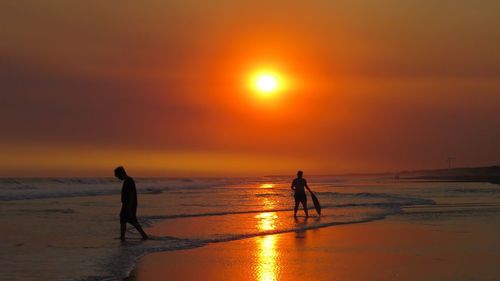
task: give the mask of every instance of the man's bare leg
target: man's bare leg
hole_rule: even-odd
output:
[[[127,223],[120,223],[120,238],[121,240],[125,240],[126,224]]]
[[[299,203],[298,201],[295,201],[294,214],[295,219],[297,216],[297,214]]]
[[[308,215],[308,212],[307,201],[303,201],[305,202],[302,202],[303,208],[307,219]]]
[[[144,232],[142,228],[139,224],[138,222],[134,222],[132,223],[131,223],[138,231],[141,235],[143,240],[149,239],[148,235]]]

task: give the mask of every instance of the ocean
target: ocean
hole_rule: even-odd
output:
[[[60,281],[115,280],[127,277],[140,257],[149,253],[203,247],[211,243],[217,243],[277,233],[299,232],[345,224],[362,223],[383,219],[388,216],[409,214],[422,220],[431,222],[434,218],[442,216],[473,216],[481,213],[498,212],[500,208],[500,186],[487,183],[465,182],[449,182],[396,180],[392,178],[316,176],[306,177],[310,186],[322,205],[322,215],[318,216],[314,211],[310,197],[308,199],[310,218],[305,220],[303,211],[299,208],[298,219],[293,219],[293,198],[290,184],[292,177],[271,176],[254,178],[135,178],[139,199],[138,219],[152,239],[143,242],[133,227],[128,226],[126,243],[119,240],[119,219],[121,182],[111,178],[84,178],[0,179],[0,261],[2,265],[0,275],[2,280],[53,280]]]

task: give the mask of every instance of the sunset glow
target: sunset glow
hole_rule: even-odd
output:
[[[500,109],[500,60],[498,56],[500,18],[493,4],[457,3],[452,16],[443,18],[448,12],[446,4],[390,1],[382,5],[378,2],[324,1],[313,4],[306,2],[287,3],[285,12],[283,2],[249,2],[229,1],[221,6],[208,1],[149,1],[143,6],[129,1],[117,7],[106,0],[94,6],[78,1],[62,1],[63,5],[47,5],[40,1],[10,1],[0,19],[6,30],[3,34],[1,52],[0,136],[0,176],[107,176],[110,165],[123,164],[141,176],[209,176],[287,174],[298,168],[320,174],[366,171],[377,172],[447,167],[447,156],[456,158],[454,166],[495,165],[500,157],[500,131],[495,117]]]
[[[273,92],[277,87],[277,81],[275,77],[271,75],[261,75],[257,80],[256,84],[257,84],[258,89],[262,92],[267,94]]]
[[[257,71],[251,74],[249,78],[248,85],[252,92],[262,97],[272,97],[284,92],[287,87],[287,83],[289,79],[285,79],[285,75],[269,68],[265,69],[263,70]]]

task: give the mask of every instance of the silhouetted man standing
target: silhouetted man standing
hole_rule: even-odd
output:
[[[119,179],[124,181],[123,186],[121,192],[121,198],[122,206],[120,214],[120,224],[121,228],[120,239],[123,240],[125,239],[126,224],[127,222],[131,224],[139,231],[142,236],[142,239],[148,239],[148,237],[139,224],[136,217],[137,203],[137,194],[134,180],[128,176],[124,168],[121,166],[114,169],[115,176]]]
[[[307,181],[301,176],[303,176],[303,172],[298,170],[297,174],[297,178],[293,180],[292,184],[291,185],[291,189],[294,190],[295,207],[294,208],[294,217],[297,217],[297,212],[299,204],[301,202],[307,219],[308,216],[307,199],[306,195],[305,190],[306,189],[311,192],[307,184]]]

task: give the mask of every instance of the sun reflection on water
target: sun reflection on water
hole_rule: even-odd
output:
[[[258,220],[257,228],[261,231],[270,231],[275,229],[278,216],[275,212],[264,212],[266,213],[261,213],[255,216]]]
[[[257,270],[258,280],[263,281],[271,281],[278,280],[277,276],[278,274],[278,258],[276,248],[276,236],[272,235],[268,235],[263,237],[259,239],[259,244],[258,261]]]
[[[257,279],[261,281],[271,281],[278,280],[277,276],[279,267],[278,266],[278,252],[276,249],[276,235],[268,235],[260,238],[256,240],[258,244],[257,251],[257,260],[256,271]],[[255,216],[258,220],[257,226],[259,230],[264,231],[270,231],[275,230],[278,216],[275,212],[264,212],[266,213],[261,213]]]
[[[270,183],[263,183],[265,184],[261,184],[260,187],[261,188],[273,188],[274,186],[274,184]]]
[[[278,253],[276,245],[276,241],[277,237],[274,235],[268,235],[256,239],[257,244],[255,257],[256,255],[255,275],[257,280],[262,281],[271,281],[278,280],[279,263],[278,262]],[[278,227],[279,220],[278,213],[274,212],[263,212],[255,215],[256,223],[256,228],[261,232],[271,232]],[[275,208],[278,202],[273,197],[261,196],[260,198],[260,203],[264,210],[271,210]],[[270,183],[265,183],[260,185],[260,188],[265,189],[270,189],[274,188],[274,184]],[[265,193],[269,191],[262,191]]]
[[[259,186],[261,190],[257,192],[257,195],[261,195],[259,197],[260,204],[263,208],[263,210],[273,210],[279,203],[279,201],[276,196],[273,196],[274,192],[268,189],[272,189],[276,186],[272,183],[264,183],[259,185]]]

